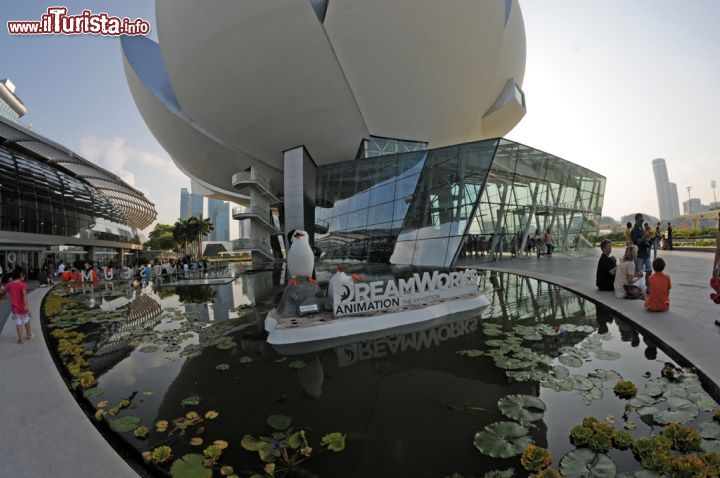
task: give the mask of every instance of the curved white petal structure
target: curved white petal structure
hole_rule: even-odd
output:
[[[525,61],[525,37],[522,16],[517,0],[439,2],[435,0],[246,0],[242,1],[156,0],[158,44],[142,37],[122,39],[126,74],[134,99],[149,128],[183,171],[207,184],[230,191],[232,174],[252,166],[281,190],[283,151],[303,144],[318,165],[353,159],[363,138],[374,136],[429,142],[430,148],[507,134],[526,112],[521,91]]]

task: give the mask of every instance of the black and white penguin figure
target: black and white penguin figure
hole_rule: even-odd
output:
[[[298,277],[306,277],[309,283],[318,283],[312,277],[314,266],[314,255],[309,243],[309,238],[307,232],[300,230],[296,230],[292,236],[292,240],[287,259],[287,265],[290,278],[289,285],[298,285]]]

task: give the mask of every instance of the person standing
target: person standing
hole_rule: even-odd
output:
[[[657,248],[656,235],[655,231],[650,227],[648,223],[644,223],[644,228],[649,242],[654,255],[653,254],[653,259],[655,259],[657,255]]]
[[[625,231],[624,232],[625,241],[625,245],[628,246],[632,245],[631,235],[632,227],[633,227],[631,222],[627,222]]]
[[[652,271],[652,267],[650,257],[650,244],[648,240],[647,232],[643,226],[644,218],[640,212],[635,215],[635,225],[631,232],[631,239],[633,244],[638,247],[637,257],[635,260],[635,273],[645,272],[645,276],[646,282]]]
[[[668,249],[671,250],[673,249],[673,239],[672,234],[673,230],[670,222],[668,222],[667,233],[667,237]]]
[[[654,257],[658,256],[657,255],[657,251],[660,246],[661,237],[661,224],[659,221],[655,229],[655,235],[656,239],[654,247]]]
[[[545,233],[544,242],[545,243],[547,252],[545,253],[549,256],[552,256],[552,254],[554,246],[554,237],[551,228],[547,228]]]
[[[23,345],[23,325],[25,330],[26,339],[31,340],[36,336],[31,332],[30,319],[30,313],[28,303],[28,288],[25,282],[25,272],[21,269],[17,269],[13,272],[12,281],[6,286],[6,293],[10,296],[11,304],[11,316],[16,325],[18,338],[17,343]]]

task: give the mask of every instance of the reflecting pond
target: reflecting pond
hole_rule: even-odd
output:
[[[474,317],[453,320],[432,329],[349,344],[318,352],[285,357],[266,344],[262,321],[281,290],[282,270],[273,270],[213,280],[206,284],[154,283],[138,286],[122,281],[74,290],[56,288],[45,298],[43,323],[69,386],[89,416],[116,447],[130,450],[131,457],[156,476],[282,476],[290,463],[294,471],[286,476],[362,477],[527,476],[530,469],[550,466],[568,476],[582,476],[592,469],[596,476],[613,476],[649,468],[669,473],[684,466],[718,467],[720,457],[702,451],[720,452],[720,425],[712,419],[717,406],[690,370],[684,371],[633,328],[587,300],[555,285],[511,274],[480,272],[479,285],[492,304]],[[624,440],[664,434],[671,440],[640,441],[628,448]],[[530,443],[551,451],[552,459],[537,451],[520,457]],[[669,422],[691,425],[703,434],[681,428],[664,431]],[[688,439],[690,451],[678,450],[678,434]],[[365,279],[388,277],[389,270],[374,270]],[[620,379],[633,382],[624,390],[613,391]],[[632,399],[632,383],[639,391]]]

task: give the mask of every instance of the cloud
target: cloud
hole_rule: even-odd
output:
[[[117,175],[131,186],[138,188],[134,172],[146,166],[162,170],[163,173],[184,179],[185,177],[170,160],[145,151],[138,150],[128,146],[124,138],[118,137],[103,139],[92,136],[87,136],[80,139],[80,153],[83,157]]]

